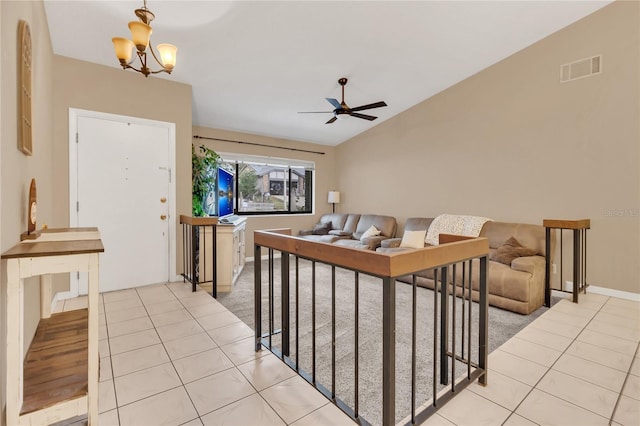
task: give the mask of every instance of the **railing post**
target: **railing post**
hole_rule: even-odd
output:
[[[448,384],[448,319],[449,312],[448,295],[448,267],[441,267],[441,278],[440,293],[441,297],[440,328],[440,382],[443,386]],[[436,284],[436,290],[437,288],[437,282]]]
[[[256,244],[254,247],[254,299],[255,343],[255,352],[259,351],[261,348],[261,343],[262,333],[261,328],[262,322],[261,313],[262,309],[261,302],[261,262],[261,246]]]
[[[483,375],[479,377],[480,384],[487,385],[487,380],[488,340],[488,299],[487,276],[488,259],[486,255],[479,259],[480,264],[479,289],[480,293],[479,298],[479,344],[478,365],[480,369],[484,371]]]
[[[198,244],[197,231],[197,227],[193,224],[191,225],[192,249],[191,253],[192,255],[192,268],[191,275],[192,291],[195,292],[196,290],[196,286],[199,280],[197,274],[198,260],[196,257],[196,253],[198,253],[198,249],[197,244]]]
[[[290,350],[290,288],[289,253],[281,252],[281,323],[282,345],[282,352],[283,356],[290,356]]]
[[[217,270],[218,272],[217,263],[217,226],[215,225],[211,225],[212,229],[212,289],[212,296],[217,299]]]
[[[396,303],[395,278],[384,277],[382,280],[383,304],[383,361],[382,365],[383,375],[382,425],[390,426],[395,424],[395,383],[396,379],[395,368],[395,337],[396,317],[395,313]]]

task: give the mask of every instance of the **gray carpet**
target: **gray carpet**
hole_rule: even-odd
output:
[[[382,293],[379,279],[360,273],[359,310],[359,374],[358,399],[360,415],[373,424],[381,424],[382,339]],[[336,268],[336,396],[353,408],[354,404],[354,296],[354,273]],[[398,281],[396,295],[396,422],[410,414],[411,380],[411,316],[412,286]],[[316,377],[327,389],[331,390],[331,267],[318,264],[316,268]],[[417,407],[432,396],[433,341],[433,291],[418,287],[417,296],[417,385]],[[312,372],[311,262],[300,259],[298,364],[308,372]],[[219,293],[218,300],[250,327],[254,328],[254,265],[249,261],[231,293]],[[544,312],[547,308],[542,308],[527,316],[489,307],[489,351],[494,350]],[[291,258],[291,359],[296,360],[295,332],[296,316],[295,263]],[[267,277],[267,262],[263,261],[262,333],[269,331]],[[279,259],[275,270],[274,329],[280,329],[280,282]],[[472,359],[477,362],[477,329],[472,334]],[[477,325],[478,305],[473,303],[472,315]],[[280,347],[280,334],[273,335],[273,344]],[[456,377],[467,367],[456,363]],[[461,300],[457,299],[457,315],[460,322]],[[456,340],[460,349],[460,332],[458,328]]]

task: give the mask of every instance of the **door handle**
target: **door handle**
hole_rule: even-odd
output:
[[[161,197],[163,198],[160,198],[160,202],[162,203],[166,203],[166,201],[167,201],[165,197]]]
[[[168,217],[167,216],[163,214],[164,215],[160,215],[160,219],[163,220],[164,220]]]

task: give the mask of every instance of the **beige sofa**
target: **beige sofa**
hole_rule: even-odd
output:
[[[354,214],[333,213],[322,215],[319,222],[313,229],[301,230],[297,236],[314,241],[329,243],[353,248],[374,250],[381,246],[381,242],[387,239],[395,237],[397,226],[397,222],[394,217],[381,215],[367,214]],[[377,235],[368,236],[362,237],[372,226],[381,232]]]
[[[522,314],[528,314],[543,306],[545,293],[545,228],[540,225],[489,221],[483,225],[479,236],[488,238],[490,249],[488,268],[488,281],[489,303],[494,306]],[[405,225],[405,230],[427,230],[433,220],[432,218],[409,218]],[[376,251],[389,253],[411,249],[400,247],[402,238],[384,240]],[[433,271],[424,271],[417,275],[417,285],[433,289]],[[519,252],[526,255],[517,257],[508,262],[510,256],[503,256],[513,248],[507,243],[512,236],[524,249]],[[473,267],[472,278],[472,297],[477,301],[479,284],[478,261],[476,260]],[[459,294],[462,278],[462,268],[457,268],[456,275],[457,290]],[[406,276],[398,280],[411,283],[413,278]],[[552,259],[556,239],[551,240],[551,251]]]

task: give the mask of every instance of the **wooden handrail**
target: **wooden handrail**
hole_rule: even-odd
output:
[[[320,261],[382,277],[397,277],[474,258],[489,255],[489,243],[487,238],[470,238],[445,244],[387,254],[368,250],[355,249],[334,244],[311,241],[285,234],[289,230],[280,229],[276,230],[262,230],[254,231],[254,244],[261,246],[271,248],[303,257]]]
[[[180,224],[186,224],[195,226],[199,226],[214,225],[218,224],[218,217],[193,217],[184,215],[180,215]]]

